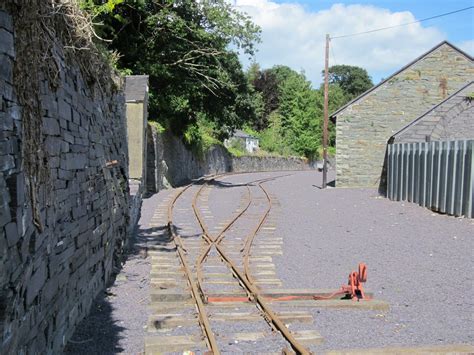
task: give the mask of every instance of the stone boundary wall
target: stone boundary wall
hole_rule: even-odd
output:
[[[241,172],[264,171],[308,170],[313,168],[303,159],[294,157],[284,157],[266,156],[262,157],[258,156],[244,156],[240,157],[232,157],[231,167],[231,172]]]
[[[211,147],[204,157],[199,157],[193,152],[187,149],[180,139],[167,132],[159,133],[154,126],[149,125],[147,131],[147,148],[148,152],[147,161],[147,178],[146,185],[148,193],[153,193],[165,188],[183,185],[194,179],[207,175],[229,172],[248,172],[294,170],[308,170],[313,168],[303,158],[290,158],[269,156],[265,157],[257,156],[232,157],[223,146],[217,145]]]
[[[58,86],[52,89],[44,72],[40,73],[38,101],[32,98],[41,113],[34,118],[40,122],[37,136],[27,138],[24,131],[27,124],[19,98],[23,92],[17,92],[15,75],[18,59],[28,54],[19,52],[15,46],[26,39],[17,37],[16,19],[0,9],[0,295],[0,354],[58,354],[73,333],[75,327],[87,314],[94,299],[110,279],[114,269],[119,263],[129,226],[129,210],[127,156],[124,99],[119,89],[114,93],[105,94],[103,90],[95,90],[85,81],[73,59],[66,60],[59,38],[54,51],[59,71]],[[45,176],[40,183],[25,168],[25,148],[33,139],[38,145]]]

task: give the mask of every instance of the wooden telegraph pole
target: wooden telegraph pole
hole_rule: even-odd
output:
[[[322,187],[324,190],[327,186],[327,157],[328,135],[328,90],[329,88],[328,77],[329,45],[330,37],[328,33],[326,36],[325,59],[325,63],[324,86],[324,115],[323,138],[323,178]]]

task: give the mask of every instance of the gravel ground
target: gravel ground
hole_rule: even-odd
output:
[[[119,353],[136,354],[144,352],[144,337],[146,333],[145,327],[148,318],[149,288],[149,280],[150,264],[149,259],[144,257],[144,247],[149,229],[149,224],[156,207],[169,191],[163,191],[143,201],[141,216],[135,240],[123,268],[112,285],[98,296],[92,306],[90,313],[78,326],[71,340],[67,345],[65,350],[65,354],[114,354]]]
[[[474,221],[437,214],[411,203],[393,202],[379,196],[374,189],[320,189],[321,174],[314,172],[297,172],[292,176],[268,182],[266,186],[281,201],[282,217],[277,224],[277,235],[284,237],[283,256],[274,258],[278,275],[287,288],[336,289],[347,282],[347,275],[362,261],[368,265],[368,280],[366,289],[374,292],[376,298],[390,302],[389,312],[350,310],[319,309],[313,311],[316,327],[325,339],[325,343],[314,350],[381,347],[401,345],[408,346],[457,344],[474,342],[474,305],[472,300],[474,259]]]
[[[284,282],[284,288],[338,288],[347,282],[347,276],[362,260],[368,264],[368,282],[366,288],[374,293],[376,298],[390,302],[389,312],[353,310],[312,309],[316,328],[325,339],[324,345],[311,348],[317,352],[332,349],[435,345],[474,342],[474,303],[470,297],[474,288],[474,221],[439,215],[413,204],[393,202],[379,196],[374,189],[320,189],[321,175],[314,171],[306,172],[236,175],[225,179],[224,183],[235,184],[264,178],[282,176],[265,184],[269,192],[276,197],[279,208],[275,237],[283,237],[283,256],[274,257],[278,277]],[[149,289],[149,259],[144,259],[140,251],[146,237],[149,222],[157,205],[171,191],[164,191],[144,201],[137,241],[114,285],[98,297],[92,308],[91,315],[80,324],[66,350],[69,354],[105,354],[120,353],[135,354],[143,351]],[[228,214],[242,202],[245,190],[240,187],[221,190],[222,195],[214,188],[208,196],[210,210],[217,220],[228,218]],[[181,226],[185,242],[199,236],[197,223],[193,220]],[[226,344],[224,351],[265,351],[256,344]],[[177,220],[193,214],[183,205],[176,212]],[[225,325],[226,334],[230,334],[238,325]],[[220,195],[226,200],[215,207]],[[276,337],[276,348],[282,349]],[[211,219],[208,225],[216,227]]]

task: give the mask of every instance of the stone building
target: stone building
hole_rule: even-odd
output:
[[[416,119],[392,136],[389,143],[406,143],[447,140],[465,140],[474,139],[474,82],[470,82],[451,95],[446,99]]]
[[[336,187],[378,187],[383,189],[385,185],[385,179],[383,171],[387,142],[396,132],[470,82],[474,79],[474,65],[473,58],[448,42],[444,41],[439,44],[401,69],[385,80],[367,91],[347,104],[331,115],[331,119],[336,122]]]
[[[250,135],[241,130],[236,130],[232,136],[224,142],[225,146],[228,147],[233,144],[237,144],[241,146],[241,148],[250,153],[256,152],[259,148],[259,139],[256,137]]]

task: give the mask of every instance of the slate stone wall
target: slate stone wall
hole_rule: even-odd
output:
[[[164,188],[186,184],[192,180],[206,175],[230,172],[248,172],[294,170],[304,170],[313,168],[305,159],[264,156],[266,157],[254,156],[232,157],[223,146],[215,145],[202,157],[187,149],[180,139],[167,132],[159,133],[154,126],[149,125],[147,133],[148,154],[147,159],[147,178],[146,185],[149,193],[156,192]]]
[[[474,102],[470,95],[474,94],[474,83],[472,83],[435,108],[412,124],[394,136],[393,143],[402,143],[423,142],[429,139],[429,141],[474,139]]]
[[[85,83],[77,66],[65,60],[61,46],[56,48],[59,71],[59,86],[52,90],[45,79],[41,80],[39,97],[42,126],[37,136],[28,138],[24,134],[25,121],[14,76],[15,59],[26,54],[15,52],[15,25],[9,13],[0,10],[0,354],[58,354],[73,332],[75,326],[88,312],[94,298],[110,279],[114,266],[118,264],[128,227],[129,211],[127,176],[127,156],[124,99],[119,90],[114,94],[107,95],[98,89],[94,91]],[[33,140],[38,143],[43,165],[47,172],[45,180],[39,183],[25,170],[24,147]]]
[[[474,64],[472,60],[459,52],[448,44],[444,43],[425,57],[393,77],[360,100],[349,106],[337,116],[336,131],[337,135],[336,142],[337,149],[336,158],[336,187],[383,187],[385,183],[383,171],[387,142],[390,137],[411,122],[466,84],[474,79]]]

